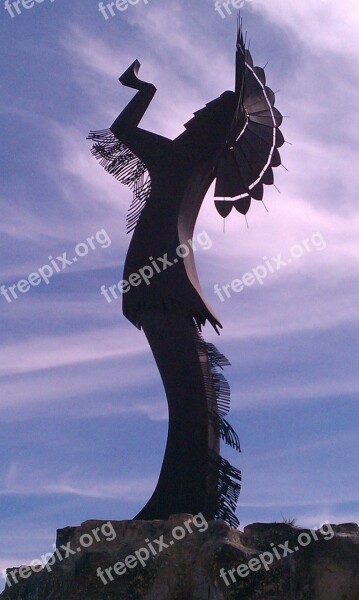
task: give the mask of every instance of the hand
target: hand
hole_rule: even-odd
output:
[[[140,62],[136,59],[130,66],[121,76],[119,80],[122,85],[138,90],[146,88],[148,89],[152,88],[155,92],[156,90],[155,85],[141,81],[138,77],[138,72],[140,68]]]

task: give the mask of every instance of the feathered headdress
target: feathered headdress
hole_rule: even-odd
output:
[[[275,94],[266,84],[266,76],[263,68],[254,66],[250,51],[246,49],[241,26],[239,22],[236,50],[236,80],[235,84],[236,104],[235,114],[226,141],[226,145],[218,160],[216,172],[215,198],[222,198],[215,200],[216,209],[224,219],[229,215],[233,207],[245,216],[250,208],[252,199],[261,201],[263,197],[263,185],[272,185],[274,180],[273,169],[282,163],[278,149],[284,144],[284,138],[279,128],[282,122],[283,118],[275,106]]]

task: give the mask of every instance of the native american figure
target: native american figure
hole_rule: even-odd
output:
[[[197,112],[185,126],[185,131],[174,140],[143,130],[138,126],[156,91],[156,87],[137,78],[140,63],[136,60],[119,79],[122,84],[138,91],[134,97],[108,130],[90,133],[89,137],[94,143],[92,152],[106,170],[133,190],[133,199],[127,220],[128,231],[133,233],[125,263],[123,279],[131,281],[131,276],[152,263],[155,273],[148,285],[132,277],[133,284],[123,297],[123,314],[137,327],[144,331],[156,361],[166,393],[169,410],[169,432],[163,463],[155,492],[135,519],[167,519],[173,513],[203,514],[207,519],[222,518],[235,527],[239,522],[234,513],[240,490],[241,473],[220,456],[220,437],[232,447],[240,451],[238,436],[224,418],[229,410],[230,393],[228,384],[220,370],[230,362],[212,345],[204,342],[200,331],[207,320],[217,331],[222,325],[202,295],[190,244],[199,210],[211,183],[216,179],[215,193],[217,210],[224,219],[233,207],[245,216],[253,199],[262,201],[264,184],[273,184],[273,168],[281,163],[278,149],[285,141],[279,130],[282,118],[274,104],[274,93],[266,86],[263,68],[254,67],[239,26],[237,42],[235,91],[227,91]],[[185,248],[182,259],[178,255],[178,247]]]

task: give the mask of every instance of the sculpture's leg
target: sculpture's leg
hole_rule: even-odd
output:
[[[172,513],[184,513],[197,514],[201,512],[209,519],[214,518],[218,505],[218,478],[210,462],[209,454],[219,454],[219,443],[218,436],[209,423],[209,408],[208,379],[205,372],[209,369],[208,359],[201,345],[201,339],[191,317],[175,314],[149,313],[141,316],[141,323],[155,358],[165,387],[169,410],[169,427],[166,451],[159,479],[154,494],[135,519],[167,519]]]

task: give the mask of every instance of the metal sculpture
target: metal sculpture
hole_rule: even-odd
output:
[[[144,331],[156,361],[166,392],[169,410],[169,432],[163,463],[155,492],[135,519],[166,519],[173,513],[203,513],[207,519],[222,518],[234,527],[239,524],[235,511],[240,489],[241,472],[220,456],[220,438],[232,447],[240,451],[238,436],[225,418],[229,410],[230,393],[228,384],[219,370],[230,363],[212,344],[205,343],[200,331],[207,319],[217,331],[222,326],[202,295],[191,247],[180,261],[175,250],[192,239],[195,224],[204,196],[215,178],[216,209],[224,219],[234,208],[245,216],[253,200],[263,200],[263,184],[273,184],[273,168],[280,164],[279,148],[285,141],[279,129],[282,117],[274,106],[275,95],[266,85],[264,70],[254,66],[239,25],[237,38],[235,91],[227,91],[198,111],[185,126],[185,131],[174,140],[143,130],[138,126],[156,91],[156,87],[137,78],[140,63],[136,60],[119,79],[122,84],[138,91],[108,130],[90,133],[89,137],[94,143],[92,152],[106,170],[133,190],[133,199],[127,220],[128,231],[133,233],[124,268],[124,280],[128,280],[150,261],[162,261],[163,267],[148,285],[133,284],[123,297],[123,313],[135,326]]]

